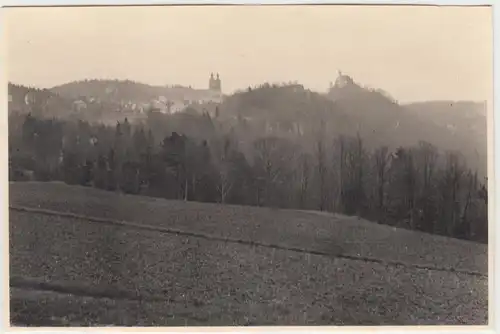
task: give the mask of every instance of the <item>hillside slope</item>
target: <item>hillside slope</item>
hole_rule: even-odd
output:
[[[486,175],[486,118],[481,104],[465,102],[456,102],[450,110],[448,102],[429,102],[407,105],[400,104],[386,93],[380,90],[364,88],[345,75],[347,83],[333,86],[326,95],[313,92],[297,84],[281,85],[264,85],[238,93],[226,98],[219,108],[223,118],[243,120],[252,127],[253,132],[260,131],[277,134],[304,134],[314,138],[322,131],[330,136],[342,134],[353,136],[359,133],[368,147],[375,148],[385,145],[393,149],[415,145],[422,141],[427,141],[442,150],[460,151],[473,169],[479,169],[480,174]]]
[[[23,182],[10,184],[10,206],[34,208],[39,207],[56,211],[123,221],[138,221],[143,224],[213,235],[217,237],[280,245],[290,248],[294,247],[336,255],[357,256],[376,259],[386,262],[402,262],[410,265],[429,266],[439,268],[453,268],[454,270],[487,274],[487,245],[381,225],[356,218],[338,215],[326,215],[288,210],[230,205],[223,206],[205,203],[193,202],[171,201],[162,199],[119,194],[84,187],[70,186],[60,183]]]
[[[360,126],[361,131],[368,142],[384,144],[394,147],[395,145],[408,146],[424,140],[444,150],[456,150],[462,152],[469,162],[484,173],[486,169],[486,110],[484,104],[464,101],[432,101],[409,104],[400,104],[385,92],[379,90],[364,88],[355,82],[349,76],[344,76],[346,83],[332,87],[328,95],[331,99],[335,101],[338,108],[352,117]]]
[[[79,324],[159,325],[272,325],[332,325],[485,324],[487,320],[487,256],[485,245],[395,229],[351,218],[293,211],[192,203],[122,195],[53,183],[12,183],[10,187],[10,265],[13,320],[22,323],[35,322],[34,317],[60,316]],[[47,291],[38,294],[33,289]]]

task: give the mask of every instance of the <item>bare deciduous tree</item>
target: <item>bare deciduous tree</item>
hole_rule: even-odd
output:
[[[387,174],[391,156],[389,153],[388,147],[384,146],[383,147],[376,149],[373,155],[375,164],[376,175],[377,181],[377,206],[379,211],[379,215],[382,215],[385,205],[384,198],[385,200],[385,188],[387,181]]]
[[[284,139],[273,137],[265,137],[259,139],[254,142],[254,161],[257,168],[258,178],[263,181],[264,200],[270,205],[273,201],[273,192],[278,184],[284,176],[287,168],[292,156],[291,145]],[[257,193],[261,193],[259,189]]]
[[[326,190],[326,176],[327,170],[326,165],[326,161],[324,145],[322,138],[319,138],[316,144],[316,151],[317,169],[319,181],[319,207],[320,211],[324,211],[326,208],[327,197]]]
[[[307,196],[309,188],[310,178],[310,174],[311,172],[310,167],[309,156],[305,154],[301,154],[298,160],[299,174],[299,204],[300,208],[304,208],[307,204]]]

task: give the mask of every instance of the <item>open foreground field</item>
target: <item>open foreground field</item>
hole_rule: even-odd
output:
[[[11,322],[20,325],[154,325],[158,326],[209,325],[414,325],[418,324],[487,325],[487,246],[479,244],[393,228],[347,217],[284,210],[191,203],[124,195],[55,183],[11,183],[10,188],[10,240]]]

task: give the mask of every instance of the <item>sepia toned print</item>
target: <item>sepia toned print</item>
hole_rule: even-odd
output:
[[[142,6],[5,8],[8,93],[10,326],[301,326],[488,325],[488,189],[487,126],[492,104],[492,23],[490,7],[382,6]]]

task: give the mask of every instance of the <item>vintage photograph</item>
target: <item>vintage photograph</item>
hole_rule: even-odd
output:
[[[9,305],[11,327],[199,326],[347,326],[488,325],[488,194],[493,104],[493,45],[492,10],[489,6],[247,5],[209,6],[166,5],[158,6],[2,7],[8,91]]]

